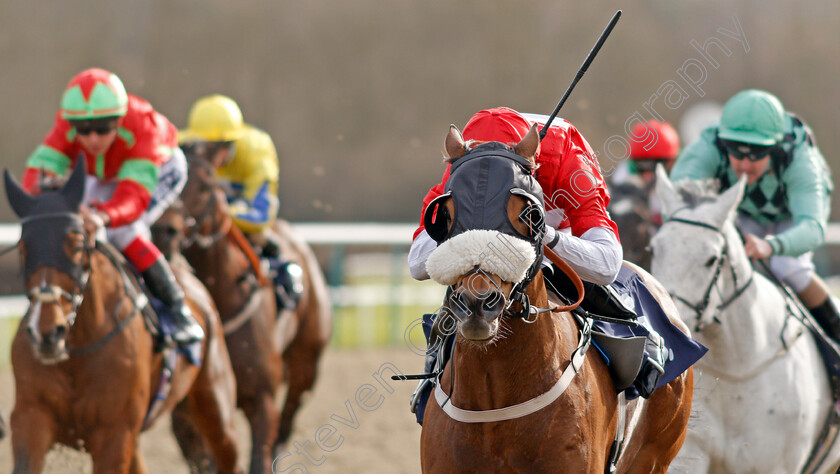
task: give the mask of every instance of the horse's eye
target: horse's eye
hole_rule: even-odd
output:
[[[717,258],[716,256],[712,256],[714,257],[710,257],[705,264],[705,267],[709,268],[716,262]]]

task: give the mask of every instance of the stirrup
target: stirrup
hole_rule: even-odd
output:
[[[185,302],[179,312],[173,311],[174,324],[177,330],[172,334],[172,338],[175,343],[179,345],[186,345],[201,341],[205,338],[204,330],[201,326],[195,319],[188,307]]]

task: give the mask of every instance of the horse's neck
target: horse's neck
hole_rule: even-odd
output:
[[[245,303],[244,299],[247,295],[237,293],[241,287],[241,278],[246,267],[249,263],[240,249],[226,235],[206,248],[196,247],[188,250],[185,255],[195,270],[196,274],[209,291],[218,306],[223,317],[238,310]]]
[[[81,347],[91,343],[107,334],[114,326],[114,319],[108,316],[116,310],[120,300],[125,296],[123,276],[111,261],[104,255],[95,251],[91,256],[91,268],[89,277],[82,302],[77,309],[76,319],[68,334],[68,343],[74,347]]]
[[[733,266],[737,280],[733,279],[731,271],[727,268],[722,271],[721,297],[728,298],[745,285],[752,276],[753,282],[718,316],[722,324],[708,325],[702,332],[702,341],[713,348],[704,360],[705,364],[721,367],[735,364],[739,366],[759,364],[779,350],[782,344],[780,337],[784,328],[787,311],[782,294],[772,283],[753,269],[733,228],[727,235],[730,248],[730,256],[728,264]]]
[[[552,387],[566,366],[577,343],[577,328],[568,313],[546,313],[538,316],[536,322],[529,324],[520,319],[503,319],[500,324],[501,337],[488,347],[479,347],[463,340],[457,342],[454,357],[454,381],[453,402],[458,406],[480,407],[480,409],[498,408],[523,402],[543,393]],[[543,285],[541,298],[536,292],[530,300],[535,306],[544,308],[548,305]]]
[[[211,246],[204,248],[196,246],[185,253],[190,263],[195,269],[197,274],[209,288],[215,287],[231,289],[231,285],[235,285],[239,275],[228,270],[241,266],[242,258],[235,246],[227,237],[223,236],[214,242]]]

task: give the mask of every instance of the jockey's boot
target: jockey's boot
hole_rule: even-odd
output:
[[[176,330],[172,337],[177,344],[183,345],[202,340],[205,332],[195,319],[190,308],[185,302],[185,296],[166,260],[161,256],[156,262],[142,273],[143,278],[152,294],[163,302],[170,310]]]
[[[815,319],[830,338],[836,342],[840,343],[840,313],[831,296],[828,296],[822,304],[814,308],[808,308]]]
[[[304,272],[300,265],[283,259],[280,253],[280,246],[273,235],[265,232],[265,242],[259,251],[268,263],[269,273],[273,278],[278,306],[278,310],[295,310],[304,291]]]
[[[645,326],[649,332],[645,342],[645,352],[648,356],[643,363],[639,373],[633,383],[633,385],[639,393],[641,397],[648,398],[652,395],[657,386],[660,377],[664,374],[665,360],[665,352],[664,339],[651,327],[647,323]],[[647,321],[644,318],[640,321]]]

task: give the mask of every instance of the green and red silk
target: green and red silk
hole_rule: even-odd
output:
[[[69,120],[91,119],[105,117],[126,115],[128,100],[124,86],[118,77],[114,74],[101,69],[89,69],[75,76],[68,85],[62,97],[61,106],[62,117]]]

